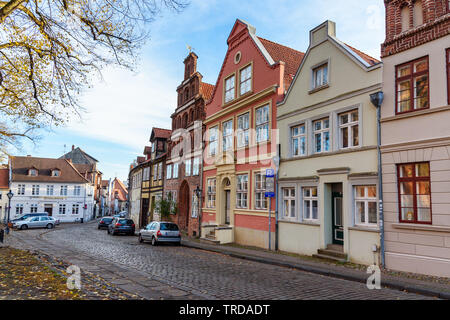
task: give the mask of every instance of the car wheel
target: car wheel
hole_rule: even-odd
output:
[[[98,226],[98,230],[100,230],[100,226]]]
[[[28,229],[28,226],[27,225],[23,225],[19,228],[22,230],[24,230]]]
[[[110,233],[110,229],[108,227],[107,232],[109,235]]]
[[[138,239],[139,243],[143,243],[144,241],[140,233]]]
[[[156,246],[157,245],[157,241],[155,237],[152,237],[152,243],[151,241],[152,246]]]
[[[47,229],[52,229],[53,228],[53,224],[49,224],[51,223],[47,224],[46,228],[47,226]]]
[[[111,233],[114,237],[116,234],[117,233],[113,230],[112,229]]]

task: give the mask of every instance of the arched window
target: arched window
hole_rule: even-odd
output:
[[[190,113],[190,123],[194,121],[194,110],[191,110]]]
[[[402,32],[406,31],[410,29],[410,8],[406,5],[404,5],[401,9],[401,14],[402,28]]]
[[[414,27],[416,27],[421,25],[424,23],[423,14],[423,5],[421,0],[418,0],[414,2],[413,11],[413,19]]]
[[[186,102],[189,98],[189,88],[186,88],[185,93],[185,100]]]
[[[183,128],[187,128],[188,118],[188,116],[186,112],[183,116]]]

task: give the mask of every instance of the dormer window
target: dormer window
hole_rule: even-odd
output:
[[[156,143],[154,143],[156,142],[152,143],[152,151],[150,152],[154,153],[156,148]]]
[[[329,81],[328,78],[328,63],[325,63],[313,69],[313,78],[312,89],[320,88],[321,87],[327,85]]]
[[[28,172],[29,176],[35,177],[38,176],[38,170],[34,168],[28,170],[30,171]]]
[[[53,177],[59,177],[60,175],[61,174],[59,169],[53,169],[51,175]]]

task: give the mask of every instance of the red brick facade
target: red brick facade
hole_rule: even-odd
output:
[[[205,101],[209,99],[213,90],[213,86],[202,81],[202,76],[197,70],[197,55],[191,52],[184,61],[185,69],[183,81],[177,89],[178,97],[178,105],[172,117],[172,138],[169,143],[168,153],[164,181],[164,197],[168,199],[169,193],[177,203],[177,212],[173,217],[173,221],[177,223],[181,229],[187,232],[189,236],[199,236],[199,218],[192,218],[192,212],[193,194],[197,187],[201,188],[201,181],[200,176],[202,169],[201,153],[202,151],[202,136],[204,131],[204,127],[201,123],[205,118]],[[200,160],[199,165],[198,174],[193,174],[193,158],[198,156]],[[184,158],[192,160],[191,167],[191,174],[186,177],[186,170]],[[190,146],[181,145],[183,142],[183,134],[188,133],[191,138],[191,142]],[[194,125],[196,121],[200,124],[200,128],[197,132],[198,136],[194,138]],[[178,163],[178,177],[174,178],[174,165]],[[171,171],[171,177],[168,178],[167,171],[167,166],[172,166]]]
[[[409,49],[423,44],[430,41],[440,38],[449,34],[450,30],[450,15],[448,5],[448,0],[422,0],[423,16],[423,24],[414,27],[414,4],[418,1],[408,0],[385,0],[386,12],[386,39],[381,48],[383,58]],[[412,27],[405,31],[402,29],[402,9],[406,7],[409,9],[409,19],[408,23]]]

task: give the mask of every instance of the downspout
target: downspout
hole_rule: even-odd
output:
[[[279,163],[276,172],[276,179],[275,186],[276,184],[275,193],[276,206],[275,213],[275,220],[276,218],[275,225],[275,251],[278,251],[279,247],[279,221],[278,217],[279,197],[279,187],[278,183],[279,177]],[[278,144],[277,152],[277,156],[280,162],[281,148],[281,144]]]
[[[371,103],[376,107],[377,111],[377,142],[378,164],[378,187],[379,209],[379,215],[380,237],[380,249],[381,267],[385,269],[385,245],[384,222],[383,199],[383,189],[382,168],[381,145],[381,106],[383,102],[384,98],[383,92],[380,91],[370,95]]]

